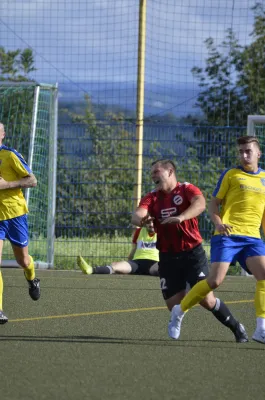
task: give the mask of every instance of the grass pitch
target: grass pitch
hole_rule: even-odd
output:
[[[180,340],[175,341],[167,337],[167,324],[169,315],[161,295],[158,278],[150,277],[112,275],[108,276],[94,275],[86,276],[77,271],[38,271],[42,287],[41,299],[34,303],[27,294],[28,290],[22,271],[17,269],[4,269],[4,309],[9,318],[9,323],[0,327],[1,368],[1,400],[46,400],[57,399],[72,400],[81,399],[100,400],[104,399],[113,400],[209,399],[220,400],[248,399],[263,400],[265,389],[264,371],[265,367],[265,345],[252,342],[237,345],[231,332],[220,324],[211,314],[200,307],[195,307],[185,316]],[[228,277],[216,294],[227,303],[234,315],[245,325],[250,337],[255,329],[254,295],[255,281],[248,277]]]

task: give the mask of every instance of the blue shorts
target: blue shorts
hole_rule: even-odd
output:
[[[24,215],[14,218],[6,220],[0,221],[0,240],[4,240],[7,239],[14,245],[22,248],[28,246],[28,231],[27,214],[24,214]]]
[[[214,235],[211,240],[211,263],[216,262],[238,262],[244,270],[251,274],[247,267],[246,262],[246,258],[254,256],[265,256],[265,244],[262,239],[244,236],[239,236],[233,235],[229,236],[219,235]]]

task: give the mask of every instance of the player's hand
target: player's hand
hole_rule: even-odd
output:
[[[166,218],[161,220],[160,223],[164,225],[165,224],[179,224],[184,221],[184,218],[180,215],[178,216],[174,216],[168,217]]]
[[[233,227],[231,225],[227,224],[217,224],[216,226],[215,224],[215,229],[221,234],[227,236],[228,236],[232,233]]]
[[[148,213],[146,216],[141,219],[140,227],[141,225],[141,227],[146,226],[151,223],[154,219],[154,217],[151,217]]]

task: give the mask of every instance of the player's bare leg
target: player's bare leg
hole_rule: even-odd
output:
[[[125,261],[121,261],[117,262],[112,262],[111,264],[112,270],[113,268],[114,273],[121,274],[129,274],[131,273],[133,268],[132,267],[130,263],[136,266],[135,267],[137,270],[137,264],[132,261],[131,260],[129,264],[129,262]]]
[[[149,270],[149,274],[152,276],[158,276],[158,262],[155,263],[151,266]]]
[[[32,299],[36,301],[40,298],[40,281],[39,279],[35,277],[35,270],[33,258],[29,255],[28,250],[28,246],[23,247],[19,247],[12,244],[14,255],[18,264],[23,268],[25,277],[28,283],[29,289],[29,294]]]
[[[129,264],[129,262],[125,261],[113,262],[109,265],[92,267],[92,266],[85,261],[83,257],[79,256],[78,256],[77,260],[77,264],[84,274],[88,275],[95,274],[130,274],[132,271],[132,267],[130,263],[133,263],[131,260]],[[137,265],[135,262],[135,269],[137,269]]]
[[[8,322],[8,318],[3,312],[3,282],[1,270],[0,271],[0,324],[4,324]],[[0,266],[1,264],[2,254],[3,244],[3,240],[0,240]]]

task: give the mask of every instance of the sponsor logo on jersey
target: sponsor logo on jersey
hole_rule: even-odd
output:
[[[250,186],[251,185],[240,184],[240,189],[244,190],[248,190],[254,192],[262,193],[265,194],[265,192],[262,188],[258,187]]]
[[[179,195],[175,195],[177,196],[174,196],[173,200],[174,204],[179,205],[183,203],[183,198]]]
[[[175,207],[170,207],[172,208],[162,209],[161,210],[161,214],[162,218],[167,218],[173,215],[176,215],[177,213],[177,208]]]
[[[141,242],[141,248],[146,249],[152,249],[156,248],[156,242],[150,242],[152,243],[146,242]]]

